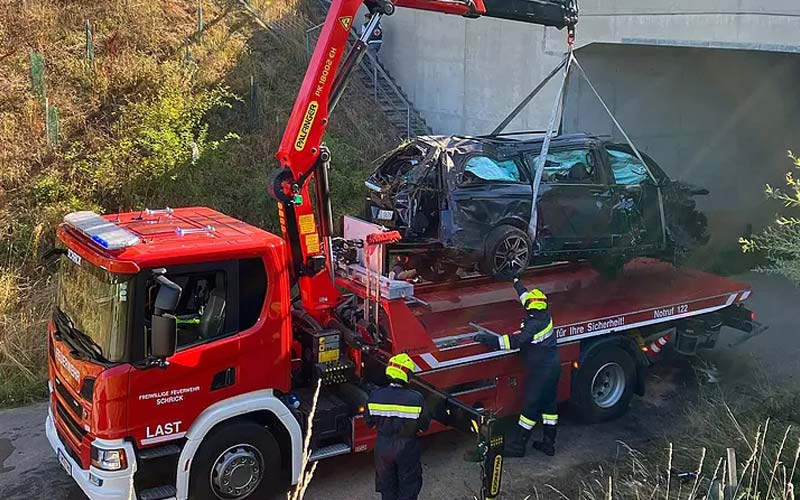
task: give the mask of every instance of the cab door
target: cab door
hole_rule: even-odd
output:
[[[130,374],[129,417],[130,432],[140,448],[180,439],[200,412],[212,404],[233,395],[239,378],[240,343],[238,318],[239,294],[237,260],[168,267],[166,277],[183,287],[176,314],[178,321],[177,352],[167,360],[167,366],[149,366],[145,359],[136,364]],[[142,275],[141,296],[137,298],[141,315],[139,340],[142,354],[148,352],[147,345],[149,321],[158,286],[146,270]]]
[[[606,170],[596,148],[589,143],[552,149],[548,153],[540,185],[537,209],[539,218],[537,239],[543,253],[554,255],[608,248],[612,245],[612,236],[610,232],[613,202],[613,193],[608,183]],[[530,169],[534,173],[538,152],[527,154],[526,159]]]

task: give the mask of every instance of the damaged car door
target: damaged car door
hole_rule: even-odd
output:
[[[555,148],[548,152],[540,185],[538,205],[538,229],[537,240],[540,255],[552,258],[566,258],[572,255],[580,255],[587,251],[593,251],[611,248],[613,240],[611,230],[613,203],[613,193],[608,183],[605,165],[598,153],[597,147],[592,144],[583,144],[562,148]],[[532,172],[535,167],[538,151],[526,155],[526,161]]]
[[[663,247],[664,235],[661,212],[661,203],[658,182],[649,169],[633,153],[627,145],[605,144],[606,156],[610,169],[615,201],[612,216],[612,224],[615,240],[613,244],[623,252],[641,254]]]
[[[532,246],[525,232],[530,215],[532,194],[531,181],[520,155],[498,156],[484,152],[457,157],[452,173],[449,177],[451,206],[453,219],[453,240],[463,252],[477,258],[484,271],[495,274],[508,269],[524,269],[530,261]]]

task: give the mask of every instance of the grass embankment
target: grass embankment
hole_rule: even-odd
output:
[[[51,2],[31,0],[0,4],[0,190],[0,232],[0,406],[21,404],[45,395],[45,322],[52,308],[53,280],[48,270],[41,267],[38,256],[54,244],[54,227],[66,212],[87,208],[103,212],[166,206],[207,205],[270,230],[277,230],[275,204],[266,196],[267,173],[278,165],[273,158],[306,66],[301,7],[295,2],[249,1],[265,21],[292,20],[280,33],[264,31],[236,2],[181,0],[150,2],[139,0],[97,0],[93,2]],[[332,116],[328,143],[333,152],[334,211],[338,214],[359,211],[366,164],[394,141],[389,127],[352,89]],[[47,144],[46,106],[58,111],[58,142]],[[32,52],[44,58],[44,77],[41,83],[31,72]],[[87,56],[86,20],[91,25],[93,58]],[[203,31],[198,30],[198,5],[202,6]]]
[[[582,480],[577,497],[583,500],[641,499],[692,500],[697,499],[788,500],[796,498],[800,473],[797,469],[800,452],[800,391],[796,386],[778,385],[771,381],[745,388],[731,389],[701,386],[697,401],[689,406],[683,415],[665,423],[667,436],[651,450],[641,452],[627,448],[623,459],[599,468]],[[735,449],[736,471],[729,476],[727,448]]]

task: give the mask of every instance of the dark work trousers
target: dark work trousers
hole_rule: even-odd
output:
[[[376,475],[376,489],[381,495],[382,500],[416,500],[421,490],[423,481],[422,475],[421,452],[417,437],[403,437],[378,434],[374,452]]]
[[[561,368],[557,347],[531,346],[523,349],[522,353],[525,370],[524,392],[522,415],[533,421],[540,421],[541,413],[552,414],[557,414],[557,391]]]

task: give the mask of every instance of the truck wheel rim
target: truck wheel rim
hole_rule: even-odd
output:
[[[605,409],[612,407],[618,403],[624,393],[626,386],[626,380],[624,371],[620,365],[614,362],[610,362],[602,366],[596,373],[592,380],[591,389],[592,397],[595,404],[599,407]]]
[[[263,457],[258,449],[248,444],[239,444],[229,448],[219,455],[211,469],[210,478],[211,487],[218,498],[229,500],[245,498],[257,488],[263,477]]]
[[[512,235],[504,239],[498,246],[495,252],[494,259],[494,263],[496,272],[513,272],[526,267],[529,259],[529,250],[527,242],[521,237]]]

